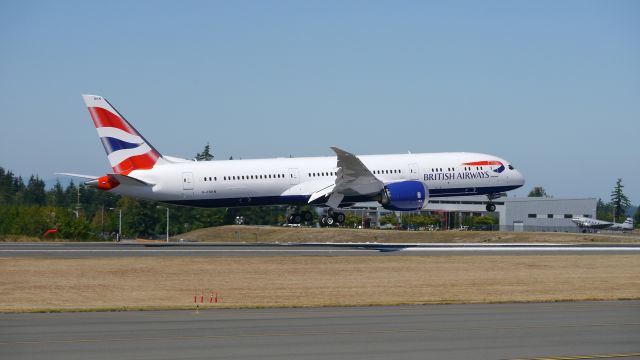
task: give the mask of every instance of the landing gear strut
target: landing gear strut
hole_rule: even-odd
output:
[[[495,194],[487,194],[488,201],[489,201],[487,205],[486,206],[486,210],[489,212],[495,212],[496,208],[496,206],[492,201],[502,196],[503,196],[503,194],[497,193]]]

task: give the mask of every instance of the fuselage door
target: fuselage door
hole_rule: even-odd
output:
[[[299,183],[299,179],[298,170],[297,168],[290,168],[289,171],[290,184],[293,185],[295,185]]]
[[[183,190],[192,190],[194,189],[193,180],[193,173],[189,172],[184,172],[183,174],[182,172],[183,184]]]
[[[419,178],[418,169],[419,169],[417,164],[416,163],[412,163],[408,165],[409,173],[409,179],[412,180],[418,180]]]

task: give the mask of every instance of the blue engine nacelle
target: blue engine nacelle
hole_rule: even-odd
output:
[[[400,211],[413,211],[422,209],[427,199],[427,187],[423,182],[417,181],[403,181],[385,185],[381,195],[380,202],[384,209]]]

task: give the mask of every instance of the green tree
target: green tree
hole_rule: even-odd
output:
[[[47,202],[49,206],[59,207],[63,207],[67,206],[65,199],[64,190],[58,178],[52,189],[47,192]]]
[[[630,206],[630,202],[627,196],[623,192],[622,178],[618,178],[615,185],[614,189],[611,193],[611,204],[613,208],[614,214],[614,221],[618,221],[623,220],[626,216],[626,209]]]
[[[549,197],[544,188],[540,186],[536,186],[529,192],[528,197]]]
[[[608,221],[612,221],[613,220],[612,213],[612,208],[611,203],[604,203],[601,198],[599,198],[597,203],[596,212],[596,218],[602,220]]]
[[[347,227],[352,228],[363,225],[362,224],[362,217],[356,215],[351,213],[347,213],[345,216],[344,226]]]
[[[46,198],[45,185],[44,181],[37,176],[31,175],[29,179],[28,183],[24,191],[23,201],[28,205],[35,205],[44,206],[46,202]]]
[[[390,213],[381,217],[380,217],[379,221],[381,225],[391,224],[392,225],[397,225],[398,221],[397,222],[397,218],[394,213]]]
[[[208,142],[201,153],[196,154],[195,160],[200,161],[210,161],[214,159],[214,155],[210,153],[210,145]]]
[[[635,212],[633,217],[634,221],[635,227],[640,227],[640,207],[639,205]]]

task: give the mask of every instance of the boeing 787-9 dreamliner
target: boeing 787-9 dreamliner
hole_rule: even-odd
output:
[[[85,178],[85,185],[117,194],[166,203],[200,207],[237,207],[259,205],[288,205],[294,207],[310,204],[330,209],[328,215],[323,217],[324,225],[344,222],[344,214],[334,210],[353,206],[358,203],[376,201],[385,209],[401,211],[423,210],[430,197],[484,195],[490,199],[486,210],[495,212],[495,206],[491,201],[506,192],[524,186],[524,177],[508,161],[492,155],[464,152],[369,155],[358,156],[337,147],[331,147],[337,156],[324,157],[280,158],[245,160],[196,161],[161,155],[103,96],[83,95],[84,99],[113,171],[103,176],[92,176],[64,173],[62,174]],[[311,213],[295,211],[288,218],[289,222],[298,223],[311,217]]]

